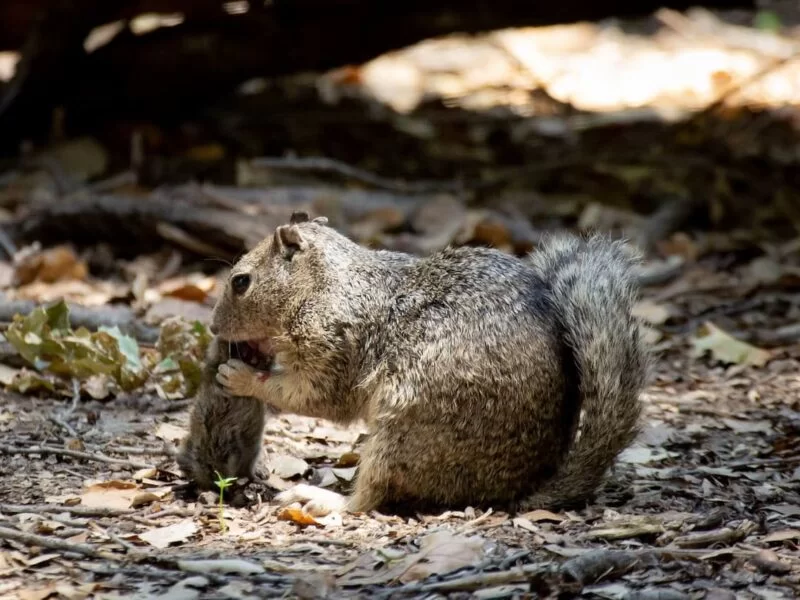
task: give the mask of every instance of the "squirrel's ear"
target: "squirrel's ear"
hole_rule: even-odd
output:
[[[303,211],[294,211],[291,215],[290,220],[290,224],[303,223],[308,222],[310,218],[307,212]]]
[[[307,247],[307,243],[300,232],[299,228],[294,224],[279,226],[276,230],[274,239],[277,250],[287,259],[291,259],[296,252],[305,250]]]
[[[315,223],[322,225],[327,225],[328,221],[328,217],[321,216],[313,219],[312,222]]]

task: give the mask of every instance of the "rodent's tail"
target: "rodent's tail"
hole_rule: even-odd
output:
[[[556,474],[521,505],[526,509],[575,505],[589,499],[620,452],[631,443],[638,433],[641,410],[639,394],[646,382],[649,369],[649,357],[631,310],[638,294],[638,284],[633,270],[640,257],[629,245],[597,235],[586,239],[569,236],[551,238],[530,258],[546,284],[560,320],[564,338],[571,351],[578,370],[582,417],[579,431]]]

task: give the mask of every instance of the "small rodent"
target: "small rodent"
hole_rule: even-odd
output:
[[[208,434],[254,412],[241,397],[258,398],[279,411],[349,423],[363,418],[370,430],[351,497],[300,484],[276,497],[280,503],[304,502],[307,511],[318,515],[341,510],[362,512],[388,505],[454,507],[500,505],[519,510],[580,505],[590,499],[618,454],[636,437],[641,410],[639,395],[647,380],[648,354],[631,311],[638,289],[632,269],[639,257],[628,245],[599,236],[584,239],[568,235],[548,240],[526,261],[489,248],[449,248],[424,257],[364,248],[328,226],[326,220],[299,213],[237,262],[214,309],[212,330],[222,339],[269,350],[273,368],[263,371],[234,358],[220,365],[217,379],[235,400],[221,400],[213,419],[204,420]],[[237,417],[224,413],[241,402]]]
[[[255,468],[261,453],[263,431],[269,408],[263,401],[250,397],[230,397],[216,381],[218,367],[231,359],[231,349],[235,357],[245,360],[262,368],[268,368],[268,363],[257,365],[257,354],[245,344],[234,345],[215,337],[209,346],[203,371],[203,377],[191,410],[188,435],[182,442],[177,455],[177,462],[183,474],[199,488],[205,490],[218,490],[214,483],[218,477],[253,478]]]

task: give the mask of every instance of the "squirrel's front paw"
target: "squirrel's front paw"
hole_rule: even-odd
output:
[[[316,517],[322,517],[334,513],[340,513],[345,510],[348,498],[335,492],[306,484],[299,484],[275,496],[274,500],[281,506],[286,506],[295,503],[303,504],[303,510],[310,515]]]
[[[221,365],[220,364],[216,377],[217,381],[221,384],[227,393],[234,396],[241,396],[250,397],[255,395],[255,391],[260,382],[258,375],[258,371],[240,360],[233,359]]]

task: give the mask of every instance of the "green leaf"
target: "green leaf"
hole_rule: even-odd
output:
[[[775,32],[780,31],[782,24],[779,16],[774,11],[762,10],[757,13],[754,20],[754,27],[762,31]]]
[[[30,371],[22,371],[8,387],[12,390],[23,394],[36,391],[43,390],[51,392],[57,391],[53,381],[38,373]]]
[[[47,316],[47,323],[51,330],[66,333],[70,331],[69,314],[69,310],[68,305],[62,299],[60,302],[56,303],[45,309],[45,312]]]
[[[142,363],[140,358],[138,342],[134,338],[121,332],[118,326],[110,327],[100,327],[99,330],[107,333],[117,340],[119,349],[123,356],[125,357],[127,366],[132,369],[137,371],[142,368]]]
[[[161,361],[157,364],[154,370],[157,373],[163,373],[174,372],[179,370],[179,366],[177,362],[171,357],[167,357]]]

